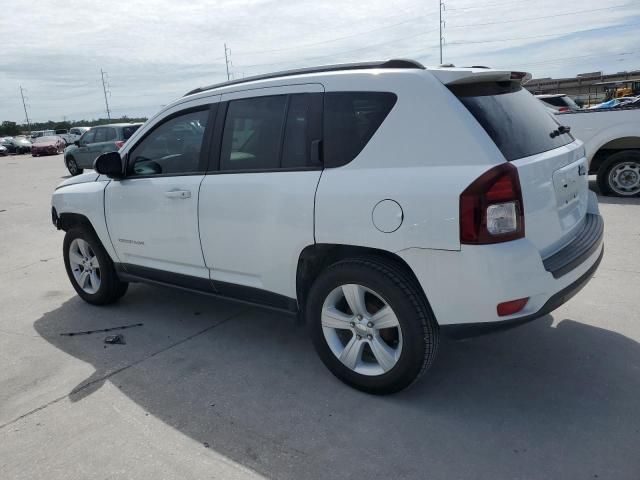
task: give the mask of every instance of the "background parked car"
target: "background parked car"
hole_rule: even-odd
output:
[[[84,133],[90,129],[90,127],[74,127],[68,130],[62,129],[55,130],[55,134],[63,139],[67,145],[72,144],[79,139],[82,135]]]
[[[0,156],[4,156],[8,155],[8,151],[7,148],[2,145],[0,145]]]
[[[59,154],[63,152],[65,147],[65,142],[61,137],[57,136],[43,136],[35,139],[34,143],[32,144],[31,149],[32,156],[36,157],[35,156],[51,154]]]
[[[56,131],[52,130],[42,130],[40,131],[32,131],[31,134],[31,139],[40,138],[38,137],[47,136],[54,136]]]
[[[618,98],[619,102],[614,108],[628,107],[633,106],[640,106],[640,97],[620,97],[622,98]]]
[[[4,146],[7,149],[8,153],[17,154],[30,153],[32,145],[31,142],[21,135],[17,137],[5,137],[2,139],[0,139],[0,144]]]
[[[72,175],[77,175],[82,173],[84,168],[93,168],[93,162],[101,153],[119,150],[125,142],[142,124],[140,123],[120,123],[94,127],[83,134],[81,138],[65,150],[65,164]]]
[[[544,94],[535,96],[541,101],[548,107],[558,112],[562,112],[575,111],[581,110],[581,108],[572,98],[565,94]]]
[[[90,130],[91,127],[73,127],[69,129],[69,136],[71,137],[71,141],[67,143],[71,144],[80,139],[80,138],[86,131]]]

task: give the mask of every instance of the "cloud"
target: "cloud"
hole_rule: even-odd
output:
[[[426,64],[438,64],[438,4],[414,0],[391,2],[380,0],[359,1],[241,0],[114,0],[107,2],[83,0],[39,0],[37,8],[16,8],[0,0],[0,9],[4,12],[0,40],[0,120],[22,121],[24,116],[18,88],[21,84],[27,91],[30,115],[36,121],[105,116],[100,70],[108,72],[113,114],[150,115],[176,97],[193,88],[225,80],[224,42],[231,48],[231,72],[237,77],[302,66],[399,57],[414,58]],[[609,3],[592,0],[572,0],[567,2],[510,0],[446,0],[444,61],[462,65],[486,65],[532,71],[537,76],[559,76],[594,70],[617,71],[640,67],[640,47],[636,47],[640,21],[640,2],[620,0]]]

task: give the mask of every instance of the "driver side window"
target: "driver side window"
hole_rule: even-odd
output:
[[[79,143],[81,145],[86,145],[94,142],[95,131],[93,130],[89,130],[80,138]]]
[[[200,153],[209,114],[208,105],[204,110],[194,111],[170,118],[159,125],[143,138],[141,142],[133,148],[129,154],[128,174],[131,176],[144,175],[177,174],[198,173],[204,170],[200,167]]]

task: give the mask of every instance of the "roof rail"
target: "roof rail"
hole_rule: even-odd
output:
[[[218,88],[233,85],[254,81],[304,74],[351,70],[378,69],[382,68],[417,69],[426,69],[423,65],[417,61],[404,59],[391,59],[384,61],[378,61],[329,65],[316,67],[310,67],[283,71],[253,76],[198,88],[192,90],[185,94],[186,96]]]

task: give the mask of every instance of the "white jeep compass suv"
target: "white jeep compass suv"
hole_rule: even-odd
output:
[[[481,331],[520,323],[545,315],[564,303],[591,278],[603,254],[603,224],[594,194],[589,191],[584,149],[521,84],[524,73],[480,68],[427,68],[406,59],[288,71],[199,88],[170,104],[137,130],[118,152],[101,154],[94,163],[96,172],[68,179],[52,195],[53,224],[66,232],[63,254],[68,276],[78,294],[93,305],[114,302],[126,292],[128,283],[142,281],[179,287],[304,315],[319,356],[334,375],[355,388],[374,393],[392,393],[410,385],[434,362],[440,332]]]

